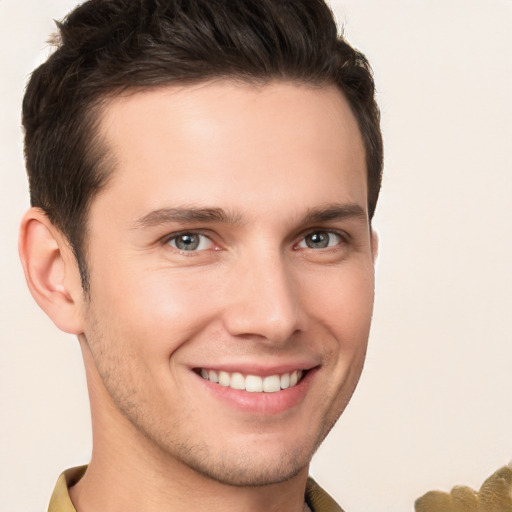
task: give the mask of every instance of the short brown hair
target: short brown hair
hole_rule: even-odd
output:
[[[285,80],[318,85],[335,84],[346,97],[358,122],[365,148],[368,178],[368,204],[370,220],[374,212],[381,184],[383,153],[379,111],[375,99],[375,90],[371,69],[364,55],[351,47],[338,32],[332,13],[323,0],[89,0],[75,9],[60,23],[57,49],[30,77],[23,103],[23,124],[25,131],[25,153],[32,205],[42,208],[52,222],[66,235],[77,259],[84,289],[88,289],[87,268],[84,255],[88,204],[105,184],[109,174],[107,162],[108,151],[95,136],[102,100],[127,89],[198,82],[223,77],[251,81]]]

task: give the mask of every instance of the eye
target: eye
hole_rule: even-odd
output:
[[[306,235],[303,239],[298,245],[299,249],[300,248],[323,249],[336,246],[342,242],[342,238],[340,235],[330,231],[316,231],[310,233]]]
[[[200,251],[210,249],[214,246],[213,242],[209,238],[204,235],[198,233],[190,232],[186,232],[175,235],[168,239],[167,244],[181,251]]]

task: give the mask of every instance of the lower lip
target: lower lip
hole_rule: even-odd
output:
[[[201,376],[196,376],[216,398],[234,408],[247,413],[262,415],[273,415],[285,412],[301,403],[305,397],[313,377],[316,372],[316,368],[307,371],[299,383],[292,387],[276,392],[271,393],[259,392],[249,392],[226,387],[202,378]]]

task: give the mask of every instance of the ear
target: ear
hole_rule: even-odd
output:
[[[83,330],[82,314],[83,294],[78,266],[72,250],[66,238],[50,221],[44,212],[38,208],[30,208],[23,218],[20,229],[19,244],[19,252],[28,286],[32,295],[38,304],[61,330],[73,334],[80,334]]]
[[[370,239],[372,251],[373,260],[374,264],[378,256],[379,248],[379,237],[376,231],[371,226],[371,234],[370,232],[371,240]]]

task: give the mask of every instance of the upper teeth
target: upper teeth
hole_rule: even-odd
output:
[[[244,375],[239,372],[231,372],[201,369],[201,376],[205,379],[210,381],[232,389],[243,390],[250,392],[266,392],[268,393],[275,392],[295,386],[299,382],[303,375],[303,370],[296,370],[292,372],[279,375],[279,374],[264,377],[256,375]]]

